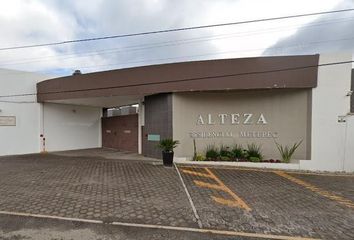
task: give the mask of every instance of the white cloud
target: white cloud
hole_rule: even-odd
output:
[[[345,12],[345,13],[325,15],[319,17],[310,23],[305,24],[303,27],[298,29],[288,36],[287,37],[279,38],[278,41],[263,53],[265,55],[279,55],[302,54],[310,54],[340,51],[347,51],[352,52],[354,49],[354,12]],[[340,2],[335,8],[338,9],[345,9],[354,8],[354,2],[350,0],[345,0]]]
[[[15,0],[9,0],[0,2],[0,26],[1,32],[0,47],[62,41],[72,39],[86,38],[191,26],[240,21],[331,10],[336,7],[340,0],[299,0],[295,1],[273,0],[221,0],[217,1],[209,0],[182,0],[178,1],[162,0],[94,0],[90,1],[84,0],[31,0],[27,1]],[[301,27],[319,18],[317,17],[295,19],[198,30],[130,38],[109,40],[59,46],[0,52],[0,67],[13,68],[32,71],[55,72],[67,74],[77,68],[81,68],[83,72],[157,63],[227,57],[260,56],[263,50],[272,45],[280,39],[292,36]],[[93,52],[105,49],[117,49],[116,52],[78,57],[83,52]],[[161,47],[154,47],[148,45],[167,41],[174,42]],[[126,46],[145,45],[145,49],[126,50]],[[24,64],[13,65],[14,62]],[[183,39],[194,39],[187,41]]]

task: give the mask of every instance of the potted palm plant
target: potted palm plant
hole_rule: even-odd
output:
[[[168,139],[164,139],[160,141],[158,147],[162,149],[162,153],[163,163],[165,166],[172,166],[173,162],[174,153],[173,149],[176,148],[179,143],[179,141],[178,140]]]

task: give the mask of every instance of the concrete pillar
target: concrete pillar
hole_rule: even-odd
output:
[[[142,99],[139,101],[138,108],[138,153],[141,154],[142,154],[142,135],[142,127],[144,126],[145,120],[145,114],[144,103],[144,99]]]

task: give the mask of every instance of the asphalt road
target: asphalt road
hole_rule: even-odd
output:
[[[74,240],[78,239],[93,240],[135,240],[139,239],[150,240],[164,240],[168,239],[175,240],[213,240],[211,239],[220,240],[238,239],[241,240],[255,240],[260,238],[219,235],[207,233],[196,233],[185,231],[164,230],[122,226],[114,226],[107,224],[93,224],[56,220],[35,218],[31,217],[24,217],[1,215],[0,218],[0,240]]]

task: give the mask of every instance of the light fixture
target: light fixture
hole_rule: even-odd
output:
[[[338,123],[345,123],[346,121],[346,116],[338,116]]]

